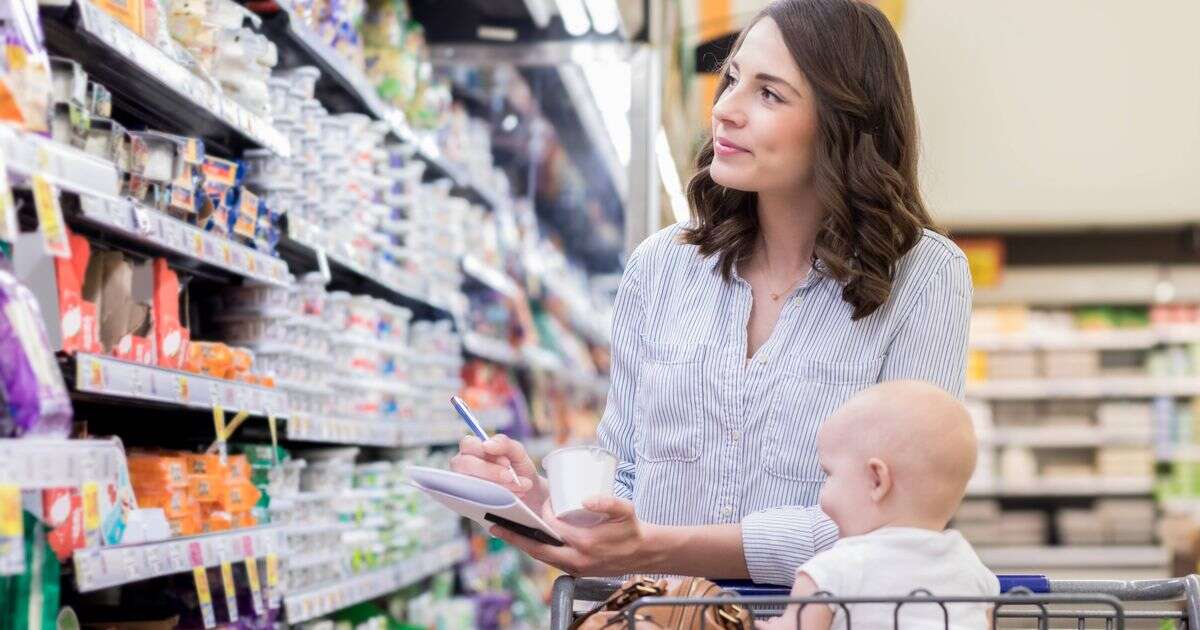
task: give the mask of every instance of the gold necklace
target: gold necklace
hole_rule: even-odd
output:
[[[777,302],[785,292],[789,292],[803,277],[799,278],[795,278],[783,291],[771,291],[772,287],[768,286],[768,294],[773,302]],[[762,242],[763,257],[766,263],[768,278],[773,277],[773,269],[766,251],[765,237],[761,236]],[[769,285],[765,278],[764,283]]]

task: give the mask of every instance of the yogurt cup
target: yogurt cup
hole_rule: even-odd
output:
[[[552,507],[557,518],[572,525],[591,526],[604,522],[608,516],[587,510],[582,505],[586,499],[600,495],[612,496],[617,462],[616,456],[608,450],[594,446],[576,446],[555,450],[544,457],[542,462],[548,474]]]

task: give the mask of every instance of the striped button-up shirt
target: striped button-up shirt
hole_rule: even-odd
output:
[[[818,508],[818,495],[824,477],[817,458],[816,433],[823,420],[854,393],[884,380],[917,379],[932,382],[961,398],[963,392],[972,288],[965,256],[951,241],[929,230],[897,264],[891,297],[872,315],[853,322],[851,306],[842,299],[842,285],[816,266],[788,297],[771,336],[747,363],[747,324],[752,304],[751,285],[735,275],[731,282],[722,278],[716,256],[702,258],[695,247],[678,242],[682,223],[653,234],[631,254],[616,299],[612,341],[612,383],[598,441],[619,456],[615,495],[632,500],[641,521],[664,525],[741,524],[745,559],[752,579],[758,583],[790,585],[799,565],[837,540],[837,526]]]

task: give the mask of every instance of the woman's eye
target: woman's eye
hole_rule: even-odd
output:
[[[735,86],[738,80],[736,76],[730,75],[727,78],[728,86],[730,87]]]
[[[762,88],[761,92],[763,99],[768,101],[781,102],[782,100],[773,92],[766,88]]]

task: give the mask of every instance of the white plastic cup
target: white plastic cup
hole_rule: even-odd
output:
[[[584,509],[583,502],[588,498],[603,495],[612,496],[617,462],[616,456],[608,450],[594,446],[576,446],[558,449],[545,456],[542,462],[548,474],[552,507],[557,518],[575,526],[594,526],[606,520],[607,516]]]

